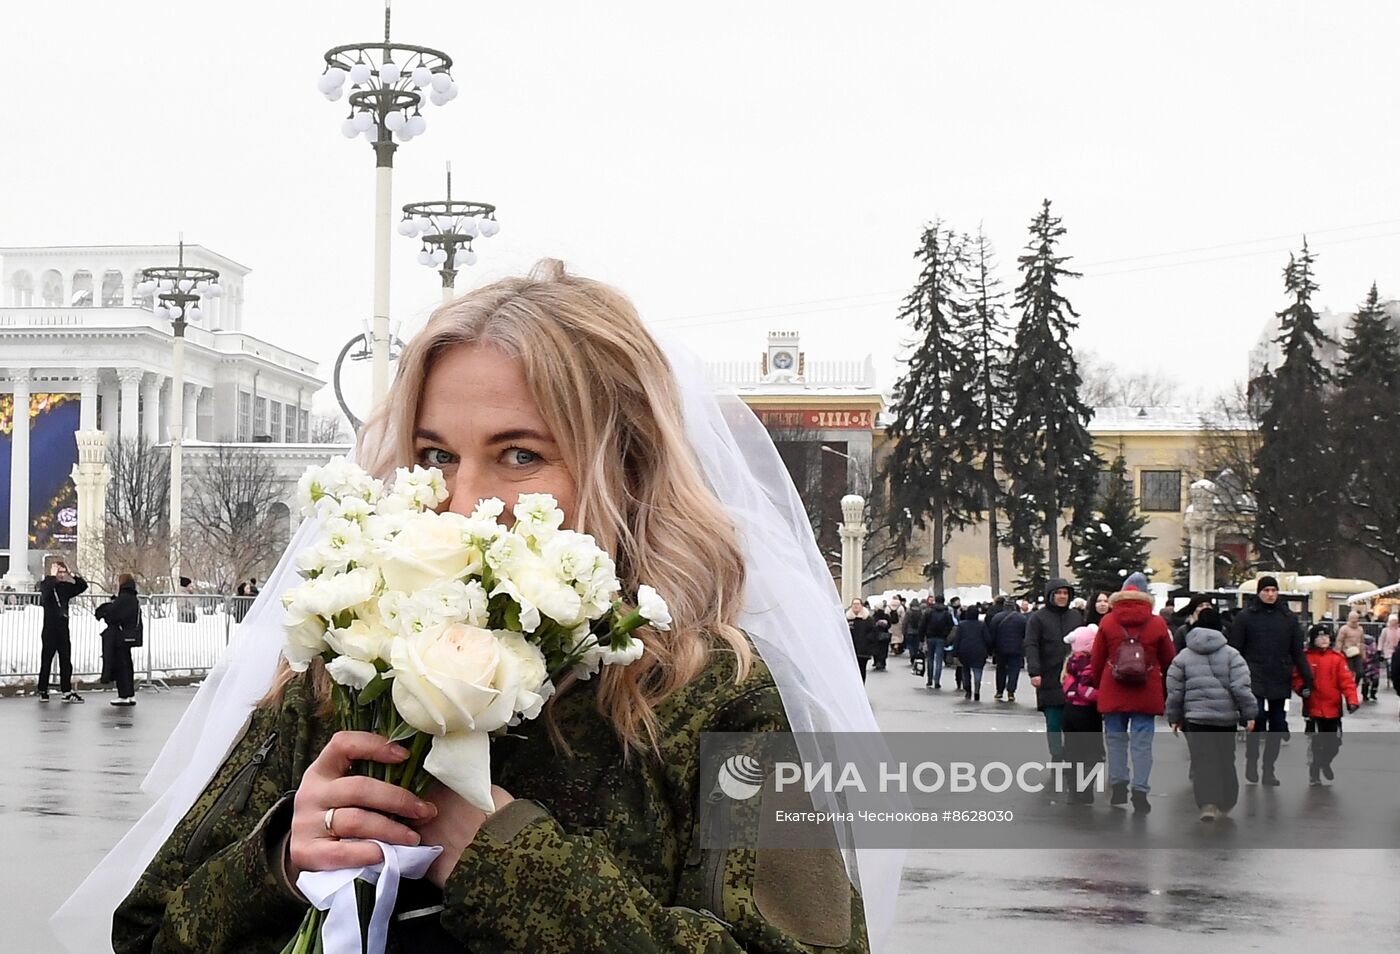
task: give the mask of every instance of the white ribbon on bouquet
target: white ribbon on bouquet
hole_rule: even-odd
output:
[[[325,954],[384,954],[390,918],[394,909],[400,878],[422,878],[443,849],[438,846],[401,846],[374,841],[382,849],[384,861],[371,866],[301,873],[296,886],[316,909],[329,912],[321,929]],[[357,879],[376,885],[375,899],[367,936],[368,952],[361,944],[362,935],[355,886]]]

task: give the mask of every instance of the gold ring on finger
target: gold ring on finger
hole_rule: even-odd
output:
[[[333,826],[334,822],[334,815],[337,809],[333,807],[326,810],[323,820],[323,825],[325,830],[332,839],[338,839],[339,837],[334,830]]]

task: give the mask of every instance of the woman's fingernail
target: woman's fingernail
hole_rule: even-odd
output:
[[[400,759],[406,759],[409,755],[409,751],[401,746],[395,745],[390,747],[390,754],[394,757]]]
[[[420,817],[427,818],[433,818],[437,813],[436,807],[433,803],[427,802],[420,802],[417,810]]]

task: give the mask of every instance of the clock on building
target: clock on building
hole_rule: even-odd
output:
[[[774,353],[772,360],[773,367],[777,370],[783,371],[787,371],[792,369],[795,363],[795,358],[792,352],[787,350],[781,350]]]

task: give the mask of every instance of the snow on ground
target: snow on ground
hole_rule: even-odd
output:
[[[144,646],[132,650],[133,664],[138,680],[150,674],[155,679],[207,671],[221,658],[229,642],[237,636],[238,624],[227,614],[222,597],[192,597],[176,608],[172,601],[158,599],[144,603]],[[37,604],[23,605],[0,605],[0,687],[34,683],[40,663],[43,611]],[[91,612],[103,598],[82,596],[70,603],[70,627],[74,673],[83,681],[95,680],[101,669],[101,632],[104,626]],[[55,659],[53,681],[59,678]]]

